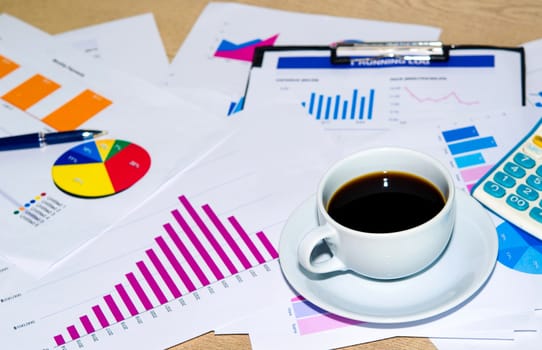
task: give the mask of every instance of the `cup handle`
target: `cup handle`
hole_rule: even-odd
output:
[[[343,262],[332,252],[332,256],[325,260],[316,262],[311,258],[316,247],[325,240],[329,247],[338,245],[338,234],[335,229],[328,225],[324,224],[308,232],[303,238],[298,246],[297,253],[299,263],[307,270],[313,273],[320,274],[337,271],[341,271],[347,269]]]

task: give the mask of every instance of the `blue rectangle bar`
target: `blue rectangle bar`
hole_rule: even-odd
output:
[[[325,115],[325,119],[328,120],[330,115],[331,108],[331,104],[332,100],[331,96],[328,96],[326,100],[326,106]]]
[[[360,99],[360,105],[359,116],[359,120],[363,120],[364,115],[365,101],[365,96],[362,96]]]
[[[298,301],[293,303],[292,304],[294,314],[296,318],[297,319],[314,315],[324,314],[328,312],[306,301]]]
[[[316,118],[317,120],[321,119],[321,115],[323,102],[323,95],[319,95],[318,100],[317,110],[316,114]]]
[[[228,116],[232,114],[233,114],[234,109],[236,105],[236,103],[234,102],[230,102],[230,104],[227,114]]]
[[[370,120],[372,119],[374,103],[374,98],[375,90],[371,88],[369,97],[368,110],[367,119]]]
[[[336,95],[335,98],[335,103],[334,107],[333,118],[334,120],[338,119],[338,115],[340,103],[340,95]]]
[[[313,92],[312,91],[310,98],[309,107],[309,111],[308,111],[310,115],[312,115],[314,111],[314,107],[315,97],[316,94]]]
[[[346,119],[347,110],[348,106],[348,101],[345,100],[343,103],[343,106],[342,119]]]
[[[475,154],[470,154],[462,156],[455,157],[454,159],[456,164],[458,168],[462,168],[483,164],[485,163],[485,159],[481,153],[473,153]]]
[[[358,90],[356,89],[353,90],[352,99],[352,105],[351,110],[350,119],[354,119],[355,117],[355,113],[357,102],[357,100]]]
[[[358,64],[353,65],[347,64],[332,64],[330,57],[279,57],[277,65],[277,69],[373,69],[395,67],[401,67],[418,68],[416,67],[433,68],[464,67],[470,67],[474,68],[481,67],[495,67],[495,55],[455,55],[448,58],[450,59],[443,61],[433,61],[429,62],[423,61],[419,63],[398,58],[384,58],[376,60],[372,60],[362,61]]]
[[[472,140],[464,141],[447,145],[452,155],[454,155],[474,151],[490,148],[498,146],[497,145],[493,137],[482,137],[484,138],[479,138]]]
[[[443,130],[442,134],[444,138],[447,143],[457,141],[463,139],[475,137],[479,136],[478,132],[475,126],[470,126],[466,127],[444,131]]]

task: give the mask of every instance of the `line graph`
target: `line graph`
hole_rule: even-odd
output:
[[[408,87],[404,87],[404,89],[411,98],[420,103],[437,103],[449,101],[455,102],[462,105],[468,105],[466,106],[476,105],[480,104],[480,101],[474,100],[469,101],[462,99],[454,90],[446,94],[442,95],[438,97],[420,97],[415,93]]]

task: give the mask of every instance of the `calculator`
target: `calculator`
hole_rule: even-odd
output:
[[[519,143],[476,183],[471,192],[472,196],[493,212],[528,233],[542,240],[542,118],[526,135]]]

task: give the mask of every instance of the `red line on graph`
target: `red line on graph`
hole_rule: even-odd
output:
[[[469,105],[473,105],[481,103],[478,101],[465,101],[460,98],[455,92],[451,92],[448,94],[444,96],[437,98],[428,97],[424,98],[419,97],[415,94],[409,89],[409,88],[405,87],[404,88],[408,93],[410,96],[416,100],[421,103],[428,102],[441,102],[451,98],[455,99],[459,104]]]

